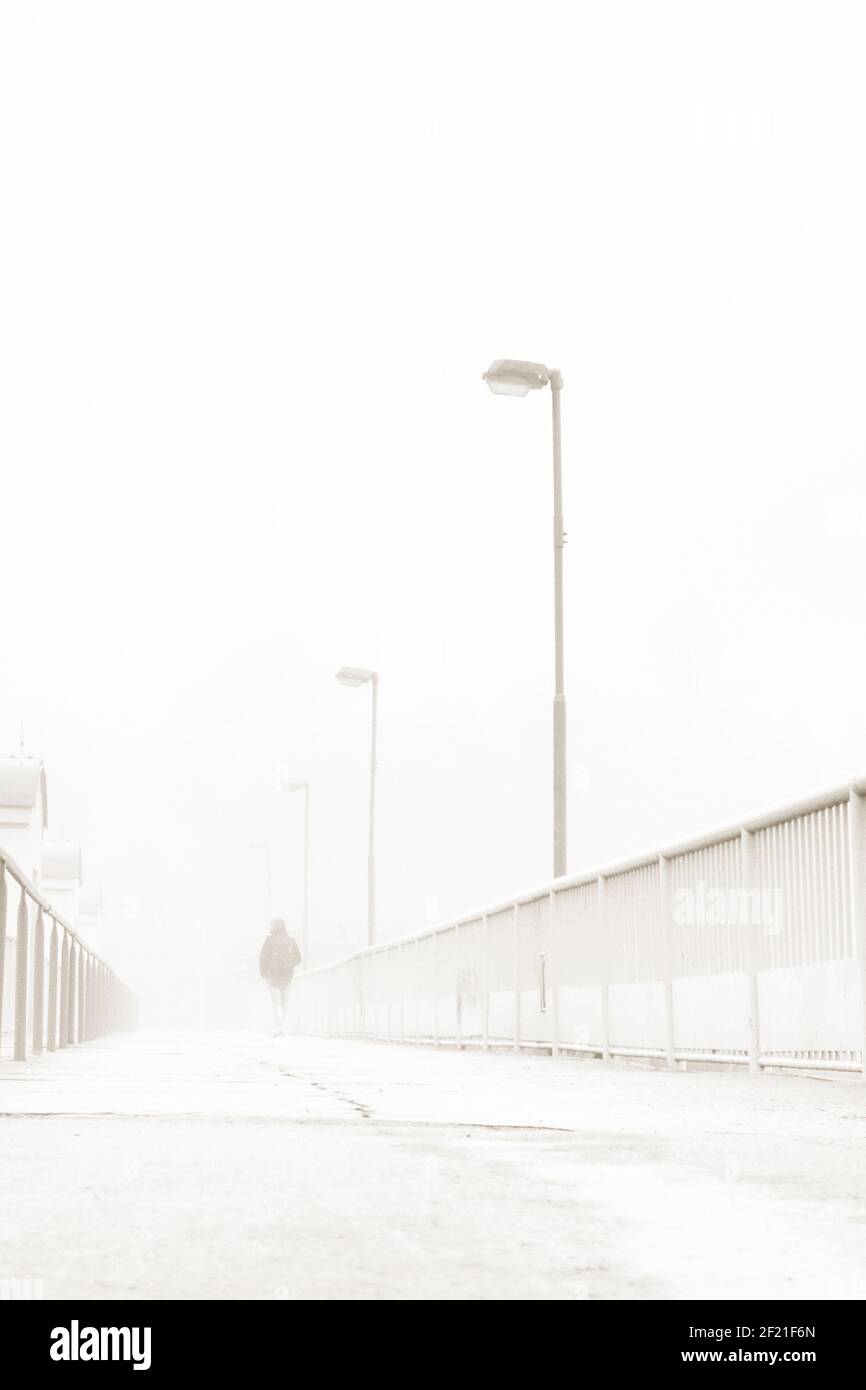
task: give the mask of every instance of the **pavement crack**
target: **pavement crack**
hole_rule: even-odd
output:
[[[283,1067],[278,1067],[280,1074],[291,1079],[310,1086],[314,1088],[323,1094],[348,1106],[364,1119],[369,1120],[373,1118],[372,1108],[337,1090],[311,1078],[298,1075]]]

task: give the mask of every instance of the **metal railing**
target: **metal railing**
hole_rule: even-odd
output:
[[[4,1004],[8,992],[14,1019],[13,1058],[19,1061],[135,1025],[137,1010],[135,997],[26,876],[4,850],[0,849],[0,1052],[3,1047]],[[14,936],[9,935],[7,912],[18,894]],[[15,990],[6,990],[10,976]]]
[[[291,1015],[295,1031],[411,1042],[661,1058],[671,1065],[694,1061],[739,1062],[755,1070],[765,1066],[862,1069],[866,1059],[866,781],[860,780],[586,873],[569,876],[436,927],[374,946],[332,964],[299,973],[293,988]]]

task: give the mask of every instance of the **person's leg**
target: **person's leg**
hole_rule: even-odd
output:
[[[269,982],[268,985],[272,1005],[274,1024],[275,1029],[279,1030],[282,1026],[282,995],[280,987],[273,983]]]
[[[288,1011],[289,989],[290,987],[288,982],[280,984],[281,1016],[281,1029],[286,1030],[288,1023]]]

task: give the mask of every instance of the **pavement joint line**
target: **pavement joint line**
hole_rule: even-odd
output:
[[[51,1111],[0,1112],[0,1120],[34,1119],[41,1120],[114,1120],[129,1121],[156,1120],[170,1122],[224,1123],[229,1122],[294,1126],[315,1125],[346,1126],[355,1123],[351,1117],[325,1116],[287,1116],[225,1112],[181,1112]],[[472,1120],[453,1121],[420,1120],[367,1116],[373,1127],[382,1129],[469,1130],[516,1133],[552,1133],[588,1137],[585,1131],[558,1126],[488,1122]]]

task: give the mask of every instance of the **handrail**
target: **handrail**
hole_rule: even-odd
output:
[[[11,876],[43,911],[47,912],[57,923],[75,939],[86,946],[87,944],[76,929],[60,914],[45,895],[37,888],[7,851],[0,846],[0,863],[7,869]],[[94,955],[92,948],[88,947]]]
[[[396,936],[352,952],[347,955],[298,973],[298,977],[313,975],[402,944],[407,945],[522,905],[602,879],[607,879],[657,862],[660,858],[673,859],[697,850],[738,838],[743,831],[754,832],[846,801],[852,791],[866,796],[866,774],[849,780],[833,788],[771,806],[741,818],[653,848],[631,854],[619,860],[605,862],[590,869],[547,881],[540,885],[447,919],[417,932]]]
[[[14,1059],[19,1062],[41,1053],[46,1046],[49,1051],[92,1039],[118,1028],[134,1026],[138,1008],[132,992],[121,982],[113,970],[29,878],[6,849],[0,848],[0,1043],[1,1047],[7,938],[7,876],[21,889],[15,935],[8,938],[15,948],[14,1037]],[[38,909],[31,925],[28,900]],[[31,936],[33,956],[30,966]]]
[[[457,1046],[502,1046],[667,1059],[669,1067],[691,1060],[733,1060],[754,1070],[773,1065],[866,1070],[866,777],[861,777],[589,870],[557,879],[300,973],[290,1006],[297,1031]]]

